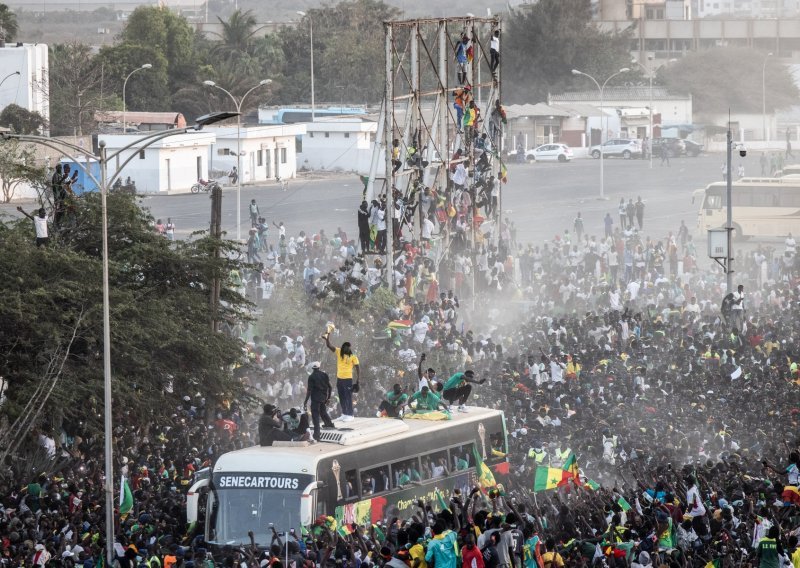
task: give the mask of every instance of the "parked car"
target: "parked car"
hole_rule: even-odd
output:
[[[661,146],[666,146],[670,158],[681,156],[686,152],[685,141],[678,138],[671,138],[663,137],[661,138],[654,138],[652,141],[652,149],[654,157],[660,157]]]
[[[526,152],[526,159],[538,161],[549,161],[568,162],[573,158],[573,154],[571,148],[565,144],[557,143],[552,144],[544,144],[536,148]]]
[[[685,153],[687,156],[696,157],[703,151],[703,145],[689,139],[683,140],[685,148]]]
[[[589,153],[594,159],[599,159],[601,155],[601,149],[604,157],[617,156],[625,159],[638,158],[642,157],[642,145],[640,140],[636,139],[613,139],[607,141],[601,145],[595,145],[590,148]]]

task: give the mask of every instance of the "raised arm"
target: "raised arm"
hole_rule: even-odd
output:
[[[326,334],[322,336],[328,349],[332,352],[335,352],[336,348],[331,344],[329,338],[329,334],[326,333]]]
[[[33,216],[24,211],[22,207],[18,205],[17,210],[20,212],[25,216],[31,220],[33,220]]]

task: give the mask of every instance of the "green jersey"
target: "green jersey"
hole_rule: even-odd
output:
[[[759,559],[759,568],[780,568],[780,562],[778,552],[778,544],[775,539],[767,538],[765,537],[760,540],[757,547],[757,555]]]
[[[416,411],[425,411],[436,410],[440,403],[440,397],[430,391],[425,395],[420,391],[410,397],[409,402],[417,401]]]
[[[447,390],[457,388],[467,381],[463,372],[459,372],[452,375],[445,383],[442,390]]]
[[[393,389],[385,393],[386,400],[393,406],[396,407],[405,403],[409,399],[408,395],[404,393],[396,394]]]

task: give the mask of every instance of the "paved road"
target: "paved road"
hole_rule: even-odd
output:
[[[588,235],[602,235],[602,220],[607,210],[617,222],[616,208],[620,197],[636,199],[640,194],[646,204],[645,233],[655,238],[676,230],[683,218],[693,231],[696,223],[697,205],[691,203],[693,191],[719,179],[722,155],[708,155],[697,158],[673,158],[670,167],[662,166],[655,159],[652,171],[647,161],[612,159],[605,160],[605,193],[608,200],[599,200],[599,161],[590,159],[576,160],[570,163],[508,164],[509,183],[503,186],[503,208],[517,225],[518,241],[539,243],[571,227],[576,213],[581,210]],[[357,175],[340,174],[325,178],[291,180],[288,191],[283,192],[277,183],[261,186],[245,186],[242,191],[242,235],[246,236],[249,225],[248,205],[251,199],[256,199],[261,211],[270,222],[284,221],[291,235],[303,230],[312,233],[324,228],[329,235],[341,227],[350,234],[356,234],[356,212],[361,196],[362,186]],[[208,228],[210,213],[209,194],[142,197],[142,202],[156,218],[172,218],[177,227],[178,236],[184,238],[194,231]],[[236,188],[225,188],[223,199],[223,227],[230,239],[236,236]],[[756,158],[746,158],[745,167],[755,171]],[[14,215],[14,205],[3,205],[0,211]]]
[[[518,228],[518,239],[522,242],[540,242],[571,226],[577,211],[582,211],[588,234],[602,234],[602,219],[608,210],[616,221],[616,208],[620,197],[635,198],[640,194],[646,203],[645,228],[655,237],[677,229],[682,218],[692,229],[695,225],[697,207],[691,203],[692,191],[719,178],[720,156],[672,159],[670,167],[661,167],[657,159],[651,171],[648,161],[611,159],[605,160],[605,192],[608,200],[599,200],[599,161],[590,159],[576,160],[571,163],[509,164],[509,183],[503,187],[503,210],[508,212]],[[356,175],[338,175],[327,179],[299,179],[291,181],[288,191],[283,192],[278,184],[245,187],[241,192],[243,231],[245,236],[250,223],[246,206],[255,198],[261,210],[270,221],[284,221],[290,234],[303,230],[315,232],[323,227],[329,235],[341,226],[350,234],[356,231],[356,210],[360,201],[361,183]],[[142,202],[158,218],[173,217],[180,237],[208,226],[210,201],[208,194],[144,197]],[[236,190],[225,188],[223,200],[223,227],[231,238],[236,235]]]

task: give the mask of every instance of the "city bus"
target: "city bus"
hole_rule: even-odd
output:
[[[791,232],[795,234],[800,233],[800,175],[788,175],[780,178],[743,178],[732,182],[732,217],[735,238],[760,237],[784,237]],[[727,220],[727,195],[726,182],[715,182],[710,184],[703,190],[695,191],[695,198],[699,198],[698,229],[704,234],[708,229],[725,227]]]
[[[187,522],[203,526],[206,541],[214,547],[249,544],[248,532],[253,531],[256,545],[270,546],[273,530],[283,533],[309,526],[320,515],[333,516],[340,525],[347,523],[371,524],[396,517],[406,519],[414,514],[419,498],[436,506],[438,490],[446,499],[457,487],[466,495],[477,482],[475,450],[485,464],[497,472],[507,473],[507,436],[503,411],[468,406],[468,412],[453,414],[452,419],[443,421],[379,418],[357,418],[340,430],[322,430],[322,441],[316,444],[279,442],[269,447],[250,447],[221,455],[206,474],[198,477],[187,495]]]

